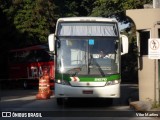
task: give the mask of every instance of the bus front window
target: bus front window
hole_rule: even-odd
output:
[[[69,39],[62,39],[64,38],[59,39],[60,43],[60,46],[57,51],[58,56],[57,63],[57,67],[59,71],[64,73],[66,74],[70,74],[71,76],[78,75],[88,75],[95,76],[93,75],[103,76],[103,77],[109,74],[115,74],[119,72],[118,63],[119,65],[118,56],[119,58],[117,51],[116,42],[116,38],[114,37],[94,37],[96,38],[88,39],[90,38],[80,39],[81,38],[75,39],[77,38]]]

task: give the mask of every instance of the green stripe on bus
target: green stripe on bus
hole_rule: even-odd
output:
[[[112,75],[105,77],[77,77],[79,78],[81,82],[104,82],[109,81],[116,80],[120,79],[120,75],[118,74],[116,75]]]
[[[104,77],[98,77],[84,76],[79,76],[71,77],[70,75],[66,74],[57,74],[56,77],[56,79],[58,79],[70,81],[73,79],[77,79],[77,77],[80,81],[81,82],[104,82],[108,81],[119,80],[121,78],[120,74],[116,74]]]

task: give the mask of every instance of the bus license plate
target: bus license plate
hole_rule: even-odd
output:
[[[83,90],[83,94],[93,94],[93,90]]]

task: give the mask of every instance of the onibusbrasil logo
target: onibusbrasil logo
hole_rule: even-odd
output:
[[[23,117],[21,118],[26,117],[42,117],[42,114],[39,112],[2,112],[2,116],[0,117]]]

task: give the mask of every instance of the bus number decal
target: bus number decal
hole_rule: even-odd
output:
[[[95,81],[98,82],[107,82],[107,78],[95,78]]]

